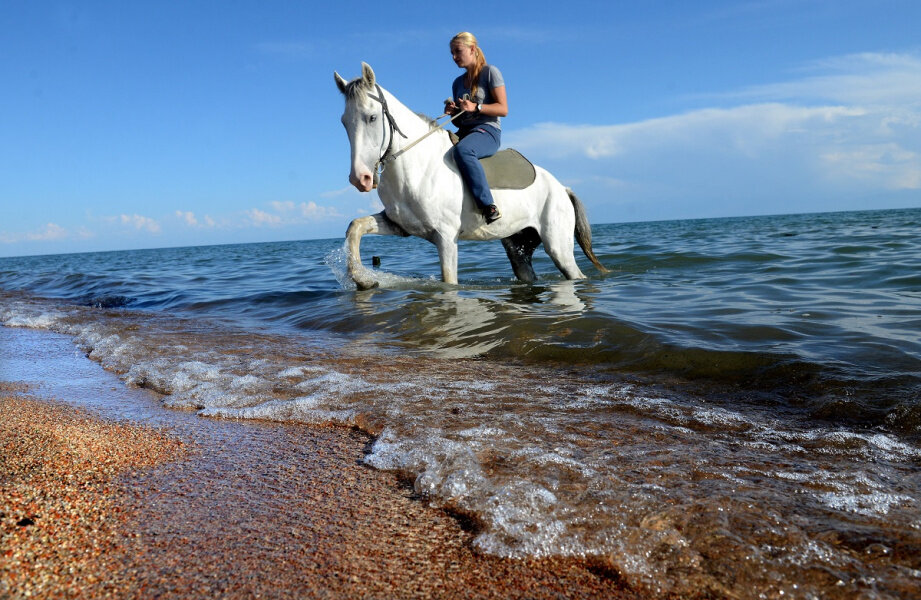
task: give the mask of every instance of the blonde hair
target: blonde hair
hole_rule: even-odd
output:
[[[479,76],[486,63],[485,55],[479,46],[476,38],[471,32],[460,32],[452,38],[449,45],[452,45],[456,42],[465,46],[474,48],[475,52],[475,64],[472,70],[467,75],[467,86],[471,92],[471,97],[475,99],[478,89],[478,85]]]

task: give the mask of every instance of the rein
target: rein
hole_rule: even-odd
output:
[[[432,134],[443,129],[446,126],[464,113],[466,111],[460,111],[445,122],[432,129],[391,156],[384,158],[382,156],[382,162],[389,162],[394,160],[404,153],[406,152]],[[435,119],[436,123],[440,119],[449,115],[446,113]]]
[[[399,133],[405,140],[407,137],[399,128],[395,120],[390,112],[382,90],[379,85],[375,84],[377,89],[378,97],[368,96],[382,105],[382,112],[385,117],[390,130],[390,138],[386,149],[381,155],[377,163],[374,168],[374,177],[373,188],[377,189],[380,174],[383,173],[384,167],[425,139],[430,135],[441,130],[450,123],[451,123],[466,111],[460,111],[443,123],[431,129],[426,133],[395,153],[391,154],[394,136],[394,132]],[[435,119],[436,122],[449,114],[445,113]]]

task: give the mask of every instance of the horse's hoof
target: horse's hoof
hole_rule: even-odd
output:
[[[370,279],[362,280],[354,279],[357,289],[361,291],[373,289],[379,287],[379,282]]]

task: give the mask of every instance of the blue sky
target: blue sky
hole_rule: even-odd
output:
[[[351,218],[381,210],[375,194],[360,194],[348,185],[349,145],[339,120],[344,104],[331,75],[358,76],[361,60],[372,64],[380,82],[412,109],[436,116],[458,70],[449,57],[448,40],[459,30],[475,32],[489,60],[504,72],[511,111],[503,123],[503,145],[516,147],[578,192],[595,223],[921,206],[921,3],[916,0],[791,0],[727,1],[491,2],[472,10],[431,2],[134,2],[3,0],[0,12],[0,256],[223,243],[342,237]]]

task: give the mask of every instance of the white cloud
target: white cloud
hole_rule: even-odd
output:
[[[77,229],[74,235],[75,238],[81,240],[85,240],[94,238],[96,234],[94,232],[83,226],[82,226]]]
[[[39,241],[51,241],[64,239],[69,236],[66,229],[54,223],[49,222],[38,230],[22,233],[0,232],[0,243],[11,244],[26,241],[34,242]]]
[[[680,148],[691,149],[706,145],[716,145],[723,150],[730,149],[751,156],[756,155],[758,147],[793,134],[804,132],[824,126],[837,126],[844,118],[863,115],[863,111],[844,107],[828,107],[808,108],[778,104],[760,104],[728,109],[707,109],[629,124],[592,126],[541,123],[528,130],[516,132],[509,136],[509,144],[517,148],[560,158],[579,155],[591,159],[615,158],[639,151],[647,152],[666,149],[670,152]]]
[[[176,210],[174,214],[182,223],[189,227],[197,229],[212,229],[218,227],[219,223],[209,215],[205,215],[200,218],[192,211],[186,211]],[[223,219],[221,226],[228,227],[227,219]]]
[[[246,211],[249,221],[257,226],[264,225],[278,226],[283,225],[301,225],[331,218],[337,218],[342,216],[337,208],[319,205],[313,201],[297,203],[290,201],[274,201],[269,204],[274,212],[270,212],[255,208]]]
[[[160,224],[154,219],[144,216],[136,214],[131,215],[123,214],[116,218],[123,224],[134,228],[138,230],[145,230],[151,233],[160,233],[161,229]]]
[[[189,226],[191,227],[195,227],[199,225],[199,223],[193,211],[184,211],[176,210],[175,215]]]
[[[360,192],[353,186],[350,185],[336,190],[331,190],[320,194],[322,198],[335,198],[339,204],[351,207],[357,207],[350,211],[354,214],[362,215],[375,214],[382,211],[384,207],[381,203],[376,193],[368,193]],[[337,212],[331,216],[343,216]]]
[[[274,201],[269,204],[278,212],[287,212],[293,210],[295,207],[295,203],[292,201],[286,201],[282,202],[278,201]]]
[[[910,54],[862,53],[824,59],[808,64],[800,71],[804,74],[818,72],[792,81],[755,86],[730,95],[742,98],[755,98],[798,101],[828,101],[850,105],[857,104],[867,106],[882,104],[886,106],[913,105],[917,108],[921,99],[921,57]]]
[[[26,234],[26,238],[30,241],[43,241],[58,240],[66,238],[69,235],[66,229],[54,223],[47,223],[40,231]]]
[[[884,189],[893,190],[909,189],[914,190],[921,189],[921,157],[918,153],[907,150],[893,143],[885,143],[876,145],[865,145],[860,147],[836,149],[820,157],[827,168],[830,175],[843,180],[853,180],[875,182]]]
[[[379,213],[385,209],[379,198],[376,194],[371,197],[370,202],[366,206],[357,208],[355,214],[363,216]]]
[[[618,167],[617,172],[642,163],[646,170],[673,169],[677,162],[716,171],[732,166],[739,168],[746,164],[761,169],[808,169],[816,179],[855,183],[882,190],[921,189],[921,127],[887,109],[840,106],[805,107],[782,104],[758,104],[729,109],[710,109],[626,125],[592,127],[545,124],[514,135],[511,144],[524,151],[561,159],[581,157]]]
[[[321,206],[312,201],[304,203],[303,201],[299,206],[299,211],[302,217],[310,220],[314,220],[341,216],[338,210],[334,207]]]
[[[94,233],[84,227],[80,227],[76,231],[72,231],[53,222],[50,222],[36,230],[22,233],[0,232],[0,243],[7,244],[14,244],[24,242],[49,242],[67,240],[83,240],[95,237]]]
[[[331,190],[326,192],[321,193],[320,196],[324,198],[337,198],[337,197],[354,195],[357,196],[363,194],[357,191],[355,187],[350,185],[335,190]]]
[[[266,226],[278,226],[282,224],[282,219],[279,215],[268,213],[257,208],[253,208],[246,211],[245,213],[249,220],[249,224],[257,227]]]
[[[695,212],[711,217],[712,199],[747,198],[751,205],[742,209],[747,213],[796,211],[804,208],[797,199],[821,199],[831,204],[838,196],[921,190],[921,58],[913,55],[863,54],[830,59],[809,66],[809,74],[794,80],[752,88],[714,98],[724,103],[729,98],[741,104],[731,107],[708,108],[634,123],[582,125],[547,123],[504,134],[503,144],[518,148],[568,182],[579,179],[609,197],[613,187],[599,183],[604,178],[618,181],[618,202],[632,196],[637,203],[660,202],[704,206]]]

